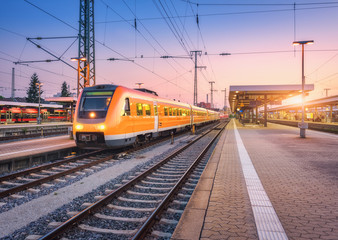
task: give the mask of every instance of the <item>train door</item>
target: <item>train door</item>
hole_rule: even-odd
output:
[[[191,127],[192,127],[194,123],[194,121],[193,117],[194,119],[193,114],[193,110],[191,106],[189,112],[190,110],[190,119],[191,125],[190,123]]]
[[[10,111],[6,111],[6,122],[9,123],[11,122],[12,118],[12,112]]]
[[[125,135],[126,133],[125,138],[130,138],[126,136],[130,135],[132,133],[134,133],[134,123],[135,119],[132,116],[132,114],[130,106],[133,105],[133,100],[129,98],[125,98],[125,102],[124,104],[122,117],[124,124],[125,131],[124,133]]]
[[[158,132],[159,119],[158,118],[158,109],[157,102],[154,102],[153,107],[154,105],[154,132]]]

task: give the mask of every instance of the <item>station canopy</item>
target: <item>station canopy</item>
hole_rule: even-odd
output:
[[[44,100],[51,102],[59,102],[70,103],[74,103],[76,102],[76,98],[72,97],[49,97],[51,98],[47,98]]]
[[[332,96],[316,99],[305,101],[304,106],[309,107],[321,107],[330,106],[330,105],[334,106],[338,105],[338,95],[333,95],[335,96]],[[276,107],[271,109],[272,110],[283,110],[299,108],[301,107],[301,104],[299,103],[295,104],[291,104],[283,106]]]
[[[302,85],[239,85],[237,86],[230,86],[229,97],[230,109],[234,112],[241,110],[252,109],[264,105],[265,103],[271,105],[282,105],[282,100],[302,94]],[[314,84],[305,84],[304,89],[306,93],[310,91],[314,90]]]

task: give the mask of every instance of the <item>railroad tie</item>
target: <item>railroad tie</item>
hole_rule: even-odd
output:
[[[147,212],[151,212],[155,210],[155,208],[139,208],[129,207],[117,206],[119,205],[108,204],[107,206],[112,209],[122,210],[131,211]]]
[[[136,234],[137,230],[138,229],[130,230],[122,230],[106,229],[94,227],[88,225],[82,224],[78,226],[83,230],[91,231],[92,232],[116,234],[127,235],[132,235]]]
[[[109,216],[102,214],[97,213],[95,214],[94,215],[94,216],[100,219],[112,220],[117,221],[134,222],[145,222],[147,219],[147,217],[139,218],[133,218],[121,217]]]

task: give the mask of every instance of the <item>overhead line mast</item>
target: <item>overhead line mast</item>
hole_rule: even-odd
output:
[[[189,53],[194,54],[195,54],[195,59],[194,64],[195,62],[195,67],[194,84],[194,105],[196,106],[198,105],[197,94],[198,96],[197,89],[197,69],[200,68],[204,68],[205,70],[206,66],[197,66],[197,55],[201,56],[202,52],[203,51],[192,51]]]
[[[78,69],[78,84],[77,90],[79,95],[80,91],[85,87],[92,86],[96,84],[95,77],[95,45],[94,22],[94,0],[80,0],[79,28],[79,41],[78,62],[79,60]]]

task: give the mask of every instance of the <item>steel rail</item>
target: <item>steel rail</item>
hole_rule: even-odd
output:
[[[178,149],[173,153],[149,169],[135,177],[128,182],[124,184],[117,189],[107,195],[103,198],[97,201],[88,207],[69,219],[53,230],[40,238],[38,240],[47,240],[56,238],[72,226],[77,224],[80,221],[105,205],[132,186],[138,182],[138,181],[159,168],[170,160],[177,155],[189,147],[202,138],[214,129],[211,129],[184,146]],[[216,127],[220,125],[219,123]]]
[[[10,188],[0,192],[0,199],[7,196],[41,184],[52,180],[72,173],[98,164],[104,161],[110,160],[115,154],[123,152],[120,151],[105,158],[88,163],[53,175],[47,176],[45,178],[37,179],[33,181],[17,186]],[[104,149],[99,150],[73,157],[63,160],[48,164],[32,168],[26,170],[0,177],[0,182],[10,180],[19,177],[34,173],[57,166],[68,163],[87,157],[101,153],[105,151]],[[161,138],[156,141],[152,141],[133,148],[126,151],[126,153],[131,153],[148,147],[162,142],[168,140],[170,136]],[[185,132],[179,132],[176,136],[183,134]]]
[[[47,164],[44,165],[31,168],[11,174],[10,174],[0,177],[0,182],[9,180],[22,176],[37,172],[54,167],[60,165],[70,162],[71,162],[87,157],[97,154],[104,151],[105,150],[99,150],[95,151],[87,153],[77,156],[72,157],[59,161]]]
[[[134,240],[143,239],[148,232],[156,221],[159,219],[158,217],[165,208],[171,201],[172,197],[179,191],[181,187],[184,183],[191,173],[202,159],[220,134],[224,129],[226,125],[220,129],[219,130],[219,131],[203,150],[195,160],[189,168],[184,174],[178,181],[173,188],[166,196],[159,205],[152,213],[137,232],[133,237],[132,239]],[[213,130],[217,130],[219,129],[215,129]]]
[[[37,186],[63,176],[67,175],[98,164],[106,161],[111,160],[114,155],[110,155],[110,156],[81,165],[62,172],[57,173],[46,177],[17,186],[0,192],[0,198],[6,197],[7,196],[27,189],[32,187]]]

